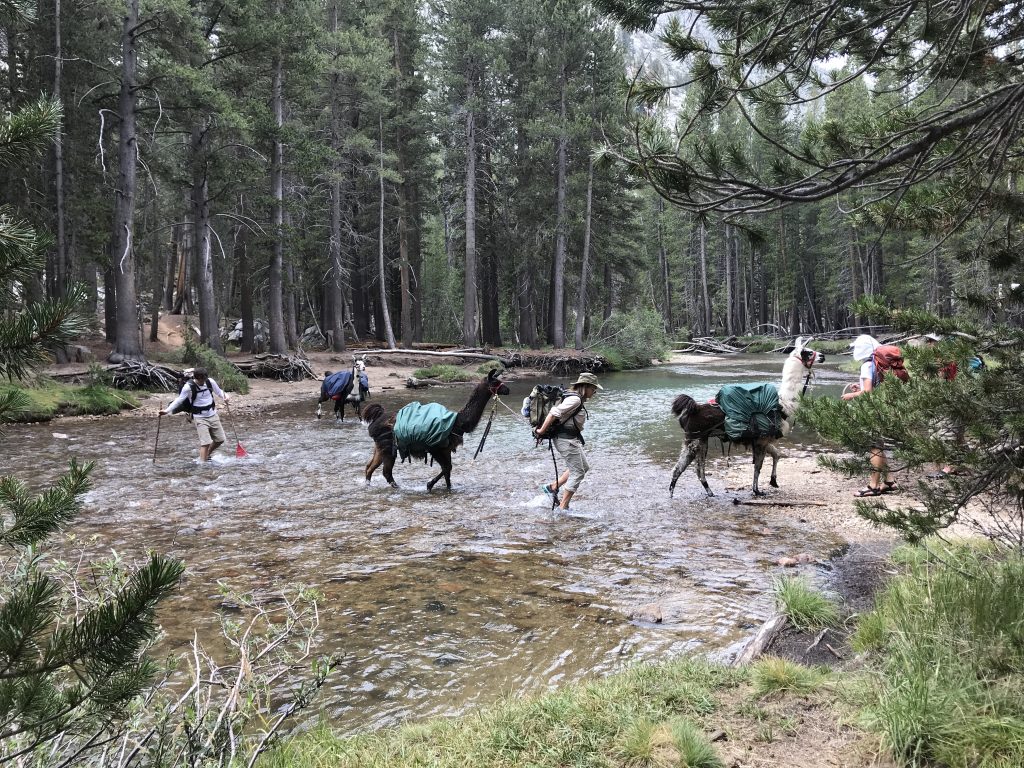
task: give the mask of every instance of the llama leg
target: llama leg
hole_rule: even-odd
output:
[[[752,447],[754,468],[753,487],[753,494],[756,496],[765,495],[759,489],[758,485],[760,473],[762,468],[766,450],[764,445],[755,442]]]
[[[669,488],[670,498],[674,496],[674,489],[679,477],[686,469],[696,456],[696,441],[688,441],[684,439],[678,459],[673,471],[673,473]]]
[[[770,443],[766,447],[766,451],[772,458],[772,464],[770,481],[770,485],[775,488],[778,488],[777,475],[777,467],[780,456],[779,450],[775,445]]]
[[[700,481],[705,490],[708,497],[713,497],[714,495],[708,484],[705,473],[708,448],[708,439],[701,439],[695,442],[698,442],[696,461],[697,459],[697,473]]]
[[[451,491],[451,486],[450,475],[452,467],[451,457],[450,453],[441,453],[435,454],[431,453],[431,459],[437,461],[441,468],[441,472],[426,485],[429,492],[437,482],[443,478],[446,482],[447,490]]]
[[[377,446],[375,446],[373,454],[365,469],[366,484],[370,485],[373,474],[383,461],[383,451]],[[385,477],[388,470],[385,468]]]
[[[389,484],[391,486],[396,488],[399,486],[393,477],[393,470],[395,463],[395,454],[390,451],[385,451],[382,462],[383,464],[382,472],[385,479]]]

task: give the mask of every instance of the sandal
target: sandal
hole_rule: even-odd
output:
[[[901,489],[895,481],[885,481],[880,489],[881,494],[899,492]]]
[[[874,497],[882,495],[883,491],[879,488],[875,488],[870,486],[867,486],[854,493],[854,498]]]

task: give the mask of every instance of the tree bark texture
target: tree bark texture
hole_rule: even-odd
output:
[[[284,234],[283,143],[281,133],[283,129],[283,56],[277,51],[273,64],[272,85],[272,104],[275,132],[273,140],[270,182],[271,180],[273,244],[269,275],[269,351],[273,354],[286,354],[287,346],[284,325],[283,289]]]
[[[122,20],[121,46],[122,52],[121,83],[118,104],[119,128],[118,153],[118,180],[115,196],[112,241],[112,263],[116,296],[116,338],[112,355],[118,359],[143,359],[143,354],[136,285],[136,267],[134,249],[134,221],[136,190],[137,153],[136,118],[137,99],[136,95],[138,60],[136,32],[139,22],[139,0],[126,0],[125,13]]]
[[[576,313],[575,342],[575,348],[579,350],[583,349],[587,307],[587,292],[589,280],[590,258],[592,227],[592,209],[594,170],[594,160],[592,154],[588,161],[588,170],[584,225],[584,237]]]
[[[190,140],[190,152],[192,160],[192,189],[191,193],[192,219],[192,246],[195,250],[194,261],[196,267],[195,282],[199,307],[200,341],[217,352],[223,352],[219,328],[219,317],[216,302],[212,253],[211,222],[207,157],[209,121],[204,117],[202,123],[192,126]]]
[[[560,103],[559,110],[560,132],[557,142],[556,183],[556,239],[552,279],[553,283],[552,302],[550,309],[552,336],[551,341],[554,347],[561,348],[565,346],[565,311],[564,306],[566,247],[568,223],[566,209],[568,125],[567,124],[567,95],[568,86],[564,62],[559,73]]]
[[[463,344],[468,347],[476,344],[478,331],[478,319],[476,231],[476,171],[477,159],[476,126],[474,108],[475,93],[473,75],[467,78],[466,105],[466,180],[465,203],[465,259],[463,325]]]

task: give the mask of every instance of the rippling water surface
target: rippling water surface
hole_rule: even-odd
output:
[[[500,407],[483,453],[472,460],[485,421],[455,457],[452,493],[423,490],[436,470],[423,464],[395,466],[400,489],[388,488],[379,473],[367,489],[362,470],[373,448],[364,428],[354,421],[338,425],[312,418],[315,404],[287,405],[236,422],[250,459],[236,459],[225,450],[208,466],[197,466],[194,430],[181,418],[163,420],[159,462],[151,463],[156,421],[133,418],[64,421],[10,429],[0,450],[0,472],[41,484],[59,475],[71,457],[96,461],[95,486],[73,531],[99,554],[115,550],[129,558],[150,548],[185,559],[189,570],[181,591],[160,612],[171,646],[186,644],[197,627],[201,636],[216,636],[222,601],[217,583],[264,592],[295,584],[314,585],[323,592],[324,650],[344,657],[321,702],[338,727],[348,731],[463,710],[510,693],[531,692],[642,660],[695,649],[727,655],[771,609],[766,573],[779,554],[800,550],[825,555],[836,542],[800,529],[767,528],[756,509],[733,507],[727,494],[706,501],[692,473],[683,477],[672,501],[666,489],[682,435],[668,408],[680,391],[704,400],[729,380],[776,380],[783,364],[780,356],[746,356],[601,377],[605,390],[588,405],[587,446],[592,470],[573,503],[572,516],[553,515],[539,485],[554,475],[550,453],[534,446],[524,422]],[[436,400],[458,410],[469,396],[467,387],[374,395],[389,410],[413,399]],[[640,605],[658,604],[665,619],[658,625],[630,618]],[[515,382],[506,403],[516,410],[534,382]],[[818,375],[818,392],[838,390],[840,378],[826,368]]]

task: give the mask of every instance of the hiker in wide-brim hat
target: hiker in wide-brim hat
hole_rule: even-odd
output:
[[[542,488],[544,492],[555,497],[561,510],[568,510],[570,502],[590,468],[585,453],[582,431],[588,416],[584,403],[603,388],[594,374],[586,372],[580,374],[560,403],[552,407],[545,420],[536,433],[541,436],[551,436],[554,447],[569,466],[553,483],[545,484]],[[557,492],[564,487],[560,499]]]

